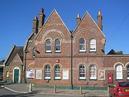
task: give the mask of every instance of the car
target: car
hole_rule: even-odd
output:
[[[127,81],[122,81],[120,82],[115,82],[115,84],[109,85],[109,96],[112,97],[129,97],[129,82]]]

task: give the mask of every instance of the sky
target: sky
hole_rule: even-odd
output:
[[[56,9],[59,14],[66,25],[69,29],[70,30],[74,30],[76,26],[76,17],[78,13],[79,13],[81,17],[88,11],[96,22],[97,22],[97,13],[100,9],[102,11],[103,19],[103,33],[104,33],[106,37],[106,41],[105,48],[106,53],[113,49],[117,50],[122,51],[126,54],[129,54],[129,0],[0,0],[0,40],[1,38],[0,45],[0,59],[6,59],[11,50],[14,45],[23,46],[24,46],[27,39],[32,32],[32,21],[34,17],[39,15],[39,12],[43,7],[45,11],[46,19],[47,19],[51,12],[55,9]]]

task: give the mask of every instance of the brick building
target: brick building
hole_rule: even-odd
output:
[[[21,83],[23,78],[24,78],[23,73],[24,75],[23,70],[23,46],[18,46],[14,45],[7,58],[5,62],[4,63],[5,66],[4,71],[4,80],[5,80],[9,83],[13,83],[11,82],[16,83]]]
[[[105,54],[105,49],[104,51],[106,41],[105,36],[102,30],[102,15],[101,11],[98,12],[98,16],[97,17],[98,21],[97,24],[88,12],[81,18],[78,14],[76,19],[77,23],[75,30],[71,32],[66,26],[59,15],[56,10],[53,10],[49,17],[48,17],[46,21],[45,20],[45,16],[43,8],[39,13],[39,17],[35,17],[33,21],[33,24],[32,33],[28,39],[25,46],[24,47],[24,58],[23,56],[24,71],[22,75],[26,75],[26,80],[35,83],[45,85],[52,85],[57,84],[55,85],[76,86],[82,85],[95,86],[103,86],[118,80],[128,80],[129,78],[129,55],[126,55],[121,52],[117,52],[113,50],[112,50],[107,54]]]

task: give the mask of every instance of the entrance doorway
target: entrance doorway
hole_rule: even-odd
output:
[[[13,71],[13,82],[15,83],[19,83],[20,81],[20,71],[19,67],[15,67]]]

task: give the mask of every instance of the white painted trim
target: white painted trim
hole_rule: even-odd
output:
[[[86,77],[79,77],[80,80],[82,80],[86,79]]]
[[[124,68],[124,64],[120,62],[116,62],[114,65],[114,71],[116,69],[116,65],[121,64],[122,66],[122,70]]]
[[[51,77],[44,77],[45,80],[47,80],[51,79]]]
[[[61,79],[61,77],[53,77],[56,79]]]
[[[89,67],[89,73],[91,69],[91,66],[95,66],[96,71],[95,72],[95,76],[94,77],[90,75],[90,79],[97,79],[97,73],[98,75],[97,66],[96,64],[90,64]]]
[[[18,83],[22,82],[21,81],[21,71],[19,67],[14,67],[13,72],[13,84],[14,82],[14,71],[15,69],[19,69],[19,76]]]
[[[129,63],[128,61],[125,65],[126,70],[127,68],[127,67],[129,64]]]
[[[91,38],[93,39],[90,39],[90,52],[96,52],[97,44],[97,40],[95,38]],[[95,47],[93,48],[92,46],[94,43]]]
[[[10,51],[5,60],[3,64],[5,65],[5,64],[10,56],[15,47],[15,45],[13,45]]]
[[[91,81],[92,79],[95,80],[98,78],[96,76],[94,77],[90,77]]]
[[[115,67],[115,72],[116,78],[117,80],[122,79],[123,79],[123,68],[122,64],[116,64]],[[121,70],[122,76],[120,77],[118,76],[118,72],[116,67],[117,67],[120,66],[122,67],[122,72]]]

